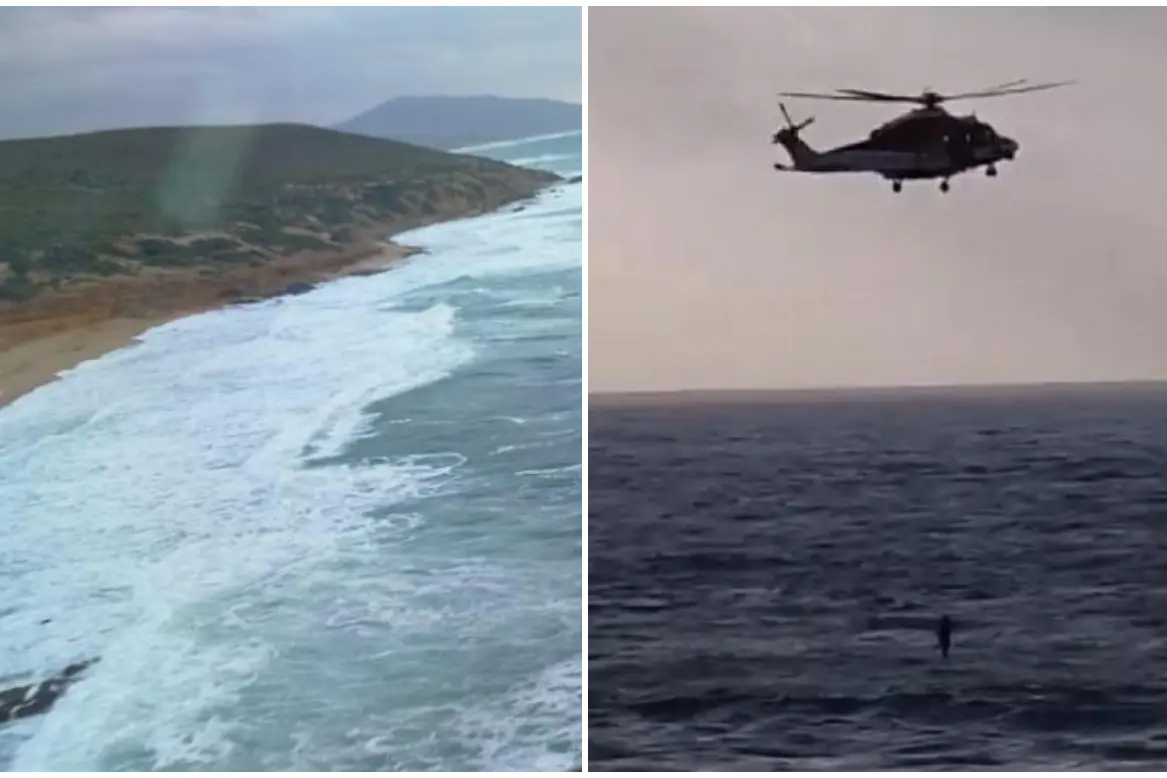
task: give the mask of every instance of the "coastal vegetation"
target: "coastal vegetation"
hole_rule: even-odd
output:
[[[62,287],[112,278],[183,271],[207,278],[226,269],[265,268],[287,258],[344,252],[361,243],[424,224],[481,213],[525,197],[557,179],[553,174],[399,142],[302,125],[273,124],[253,126],[143,128],[0,142],[0,306],[23,303]]]

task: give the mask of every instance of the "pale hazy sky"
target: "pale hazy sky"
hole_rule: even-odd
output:
[[[579,8],[345,8],[19,7],[0,10],[0,137],[16,137],[132,125],[264,121],[300,121],[331,125],[401,94],[492,94],[578,101],[581,96],[581,13]]]
[[[1167,117],[1162,81],[1167,69],[1167,12],[1159,9],[640,9],[591,8],[589,18],[589,391],[1146,378],[1167,378]],[[989,180],[982,170],[953,179],[953,191],[942,196],[935,182],[907,183],[899,196],[875,176],[810,176],[775,173],[770,164],[788,159],[768,138],[778,125],[776,91],[846,88],[961,91],[1025,77],[1036,81],[1078,78],[1071,89],[950,104],[954,113],[975,112],[1022,145],[1017,159]],[[902,107],[789,100],[794,118],[819,117],[803,136],[816,149],[859,139]]]

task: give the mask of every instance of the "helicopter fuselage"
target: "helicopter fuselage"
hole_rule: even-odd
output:
[[[972,169],[1012,159],[1017,153],[1018,143],[1006,138],[1001,138],[992,143],[971,144],[961,153],[954,153],[942,144],[910,151],[873,148],[866,142],[851,144],[820,152],[815,160],[797,169],[817,173],[840,172],[872,172],[892,180],[929,179],[950,177]]]
[[[901,116],[872,131],[867,139],[820,152],[809,148],[792,129],[780,130],[774,137],[774,142],[784,145],[794,164],[780,169],[813,173],[874,173],[892,181],[897,192],[903,180],[943,179],[942,188],[946,190],[948,178],[978,167],[987,167],[990,175],[995,175],[995,164],[1000,161],[1013,159],[1020,146],[1011,139],[997,134],[991,126],[971,116],[957,117],[937,108],[923,108]]]

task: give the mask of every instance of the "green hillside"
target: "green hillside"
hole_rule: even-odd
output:
[[[40,290],[75,278],[139,272],[145,266],[167,267],[225,263],[262,263],[305,249],[340,249],[360,230],[386,230],[481,212],[529,195],[557,177],[489,160],[441,152],[420,146],[301,125],[262,125],[229,127],[148,128],[0,142],[0,300],[28,299]]]

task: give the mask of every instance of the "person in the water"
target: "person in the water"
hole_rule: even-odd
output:
[[[952,624],[951,620],[946,613],[940,620],[936,632],[940,649],[944,658],[947,659],[951,644]]]

